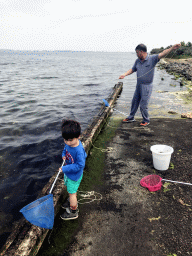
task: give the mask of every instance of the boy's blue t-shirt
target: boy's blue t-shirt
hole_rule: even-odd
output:
[[[85,162],[87,155],[80,140],[79,141],[79,145],[76,147],[71,147],[67,145],[66,144],[62,153],[62,157],[66,156],[65,164],[62,168],[63,173],[70,179],[74,181],[78,181],[81,176],[82,176],[84,167],[85,167]]]

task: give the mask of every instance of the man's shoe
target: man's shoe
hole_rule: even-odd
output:
[[[141,126],[145,126],[144,127],[150,124],[149,122],[143,122],[139,125]]]
[[[78,217],[78,209],[76,210],[71,210],[69,207],[66,212],[63,213],[60,217],[64,220],[71,220],[79,218]]]
[[[122,121],[128,123],[135,122],[135,119],[133,118],[131,119],[127,118]]]

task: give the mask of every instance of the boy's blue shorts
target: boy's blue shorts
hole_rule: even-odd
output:
[[[64,186],[65,184],[67,188],[67,192],[71,194],[72,194],[76,193],[78,189],[80,184],[83,177],[83,175],[80,177],[78,181],[74,181],[70,179],[64,174]]]

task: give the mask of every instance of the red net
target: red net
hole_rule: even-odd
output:
[[[142,186],[148,188],[149,191],[153,192],[161,189],[162,184],[161,182],[162,178],[160,176],[156,175],[149,175],[141,179],[140,184]]]

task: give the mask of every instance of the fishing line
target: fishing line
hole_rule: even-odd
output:
[[[78,201],[79,204],[83,204],[92,202],[96,200],[102,200],[102,195],[100,193],[93,191],[77,191],[78,196],[81,197],[83,197],[78,200]],[[85,199],[85,198],[88,199],[92,200],[89,202],[85,202],[83,203],[79,202]],[[64,181],[63,179],[59,179],[57,180]],[[97,198],[98,194],[100,197],[101,198]],[[93,196],[96,198],[91,198],[91,196]]]
[[[113,152],[117,150],[113,150],[115,149],[111,147],[107,147],[106,149],[99,148],[95,146],[92,142],[91,140],[91,142],[92,146],[96,149],[100,150],[102,152]]]
[[[90,141],[92,145],[95,149],[99,150],[104,153],[105,152],[110,152],[108,153],[112,152],[116,152],[116,150],[112,147],[108,147],[105,149],[96,147],[92,142],[93,141]],[[107,120],[104,119],[105,124],[106,125],[109,127],[116,129],[117,129],[117,127],[113,127],[108,125]],[[105,126],[104,127],[101,131],[103,131],[108,127]]]
[[[102,194],[99,193],[94,191],[77,191],[78,196],[81,197],[83,197],[78,200],[78,204],[85,204],[90,203],[94,201],[98,201],[102,200]],[[84,200],[91,200],[87,202],[80,202]],[[96,197],[100,196],[99,197],[99,198]]]

